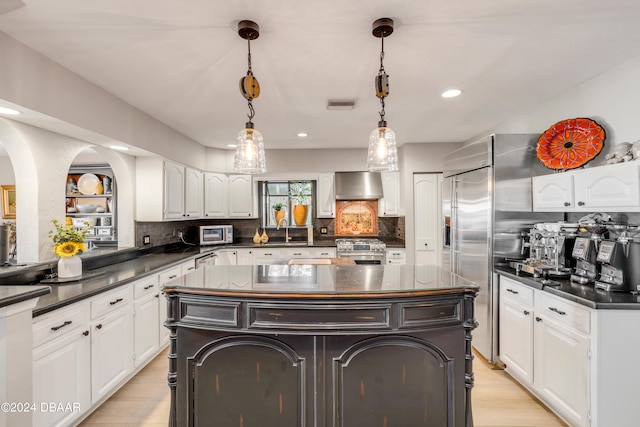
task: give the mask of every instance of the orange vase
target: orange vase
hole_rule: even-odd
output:
[[[308,211],[308,205],[294,205],[293,208],[293,214],[294,220],[297,226],[303,226],[307,223],[306,222]]]
[[[279,210],[281,211],[274,211],[275,215],[276,226],[277,225],[281,225],[282,218],[283,220],[285,216],[285,211],[283,210]]]

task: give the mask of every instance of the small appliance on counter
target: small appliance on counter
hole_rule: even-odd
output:
[[[208,225],[199,227],[199,245],[203,246],[204,245],[229,244],[233,243],[233,225]]]
[[[599,278],[595,283],[595,287],[606,291],[627,292],[640,292],[640,242],[636,242],[631,239],[640,233],[640,227],[618,224],[606,226],[613,238],[601,242],[596,261],[602,264]]]
[[[579,226],[591,234],[589,237],[578,237],[573,248],[572,256],[576,261],[574,272],[571,276],[571,281],[582,285],[593,284],[600,273],[600,265],[597,261],[597,256],[604,234],[607,230],[605,225],[597,223],[591,223],[587,224],[582,224]]]
[[[528,234],[529,241],[524,244],[523,249],[528,246],[529,250],[529,258],[522,261],[514,261],[510,262],[510,266],[518,272],[524,272],[532,275],[535,277],[570,277],[574,262],[570,255],[575,244],[577,227],[575,224],[571,224],[560,222],[556,223],[541,223],[535,224]]]

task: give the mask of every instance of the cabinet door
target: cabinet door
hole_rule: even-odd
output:
[[[184,166],[172,162],[166,161],[164,163],[164,219],[184,219],[184,208],[185,170]]]
[[[387,249],[386,256],[386,264],[393,264],[404,265],[406,262],[406,253],[404,249]]]
[[[508,372],[529,385],[533,385],[533,309],[519,303],[511,298],[504,296],[501,287],[499,324],[500,330],[500,360],[505,363]]]
[[[254,217],[253,206],[253,183],[251,175],[229,175],[229,184],[228,188],[229,192],[229,206],[228,217],[249,218]]]
[[[533,207],[534,211],[560,211],[571,210],[574,206],[574,189],[573,185],[574,179],[573,173],[569,172],[532,177],[532,185]]]
[[[276,260],[283,257],[280,249],[273,248],[275,249],[258,249],[254,250],[253,264],[257,265],[267,265],[271,264]]]
[[[251,250],[244,249],[240,249],[238,250],[237,251],[237,265],[253,265],[253,251]]]
[[[576,206],[587,210],[596,209],[624,208],[628,207],[637,209],[640,205],[639,168],[637,163],[630,163],[626,164],[618,164],[588,169],[576,172],[574,181]]]
[[[218,257],[216,261],[216,265],[237,265],[237,252],[238,251],[234,250],[223,249],[216,251]]]
[[[536,312],[534,338],[534,370],[535,374],[534,383],[535,388],[543,399],[570,422],[574,426],[588,426],[590,388],[589,373],[589,338],[567,327],[553,321],[548,317]]]
[[[442,235],[441,226],[441,196],[442,174],[416,174],[414,177],[414,216],[415,238],[415,264],[429,264],[440,265],[440,252]]]
[[[32,422],[34,427],[66,426],[74,424],[72,421],[82,415],[91,405],[90,346],[89,326],[87,323],[84,328],[77,328],[58,338],[34,349],[33,356],[33,391],[32,400],[38,407],[33,416]],[[48,402],[61,402],[79,405],[79,411],[41,411],[39,405]]]
[[[335,218],[335,209],[336,203],[334,185],[334,173],[322,173],[318,174],[317,197],[317,218]]]
[[[228,210],[227,176],[223,174],[206,172],[204,175],[204,216],[211,218],[223,218],[227,216]]]
[[[119,309],[102,318],[92,322],[91,367],[92,389],[91,395],[92,403],[96,403],[129,375],[133,368],[133,359],[132,318],[131,305]]]
[[[203,200],[204,196],[203,187],[203,179],[201,171],[187,167],[185,170],[185,206],[184,210],[185,217],[192,219],[196,219],[203,216]]]
[[[398,216],[400,213],[400,176],[399,172],[382,172],[381,176],[383,188],[383,198],[379,200],[379,216]]]
[[[159,301],[156,297],[157,293],[155,293],[135,301],[134,306],[134,338],[135,368],[148,361],[159,350],[159,329],[158,325],[159,315]]]

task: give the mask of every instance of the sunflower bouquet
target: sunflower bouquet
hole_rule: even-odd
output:
[[[54,254],[60,257],[71,257],[82,252],[88,250],[84,244],[86,237],[90,227],[90,223],[84,222],[85,226],[81,229],[77,229],[72,225],[62,225],[55,219],[51,221],[57,230],[49,232],[49,238],[51,238],[54,244],[53,249]]]

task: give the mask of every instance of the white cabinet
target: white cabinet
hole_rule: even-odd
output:
[[[500,360],[506,365],[506,369],[510,374],[529,385],[533,384],[533,355],[534,297],[534,289],[505,277],[500,277],[500,283],[499,320],[500,342]]]
[[[247,249],[238,249],[237,252],[237,265],[253,265],[253,250]]]
[[[534,211],[565,211],[590,212],[596,210],[604,210],[610,212],[640,212],[640,174],[638,161],[629,163],[622,163],[535,177],[532,178],[533,201]]]
[[[536,297],[535,306],[534,349],[534,386],[540,396],[562,416],[576,426],[589,426],[590,371],[589,312],[567,302],[540,292]]]
[[[134,365],[137,367],[151,359],[159,351],[159,336],[160,332],[159,321],[159,300],[158,277],[154,275],[137,281],[132,284],[134,291],[134,308],[133,312],[134,334]]]
[[[311,254],[309,255],[313,258],[336,258],[336,248],[330,247],[326,247],[328,248],[315,248],[311,249]]]
[[[33,414],[32,423],[34,427],[65,426],[74,424],[73,421],[80,417],[91,405],[91,379],[90,375],[91,351],[91,343],[89,319],[89,301],[83,301],[34,319],[33,328],[34,347],[33,352],[32,402],[39,406]],[[41,411],[39,405],[47,402],[67,402],[79,405],[79,411]]]
[[[415,239],[415,254],[414,264],[418,265],[427,264],[440,265],[441,261],[442,232],[441,209],[441,197],[442,177],[441,173],[431,173],[427,174],[414,174],[414,217]]]
[[[386,264],[395,264],[402,265],[406,264],[406,253],[405,249],[401,248],[391,248],[386,250]]]
[[[318,173],[317,190],[317,218],[335,218],[335,213],[336,205],[334,183],[334,173]]]
[[[225,174],[209,172],[204,172],[204,217],[211,218],[226,218],[228,211],[228,200],[229,196],[228,187],[228,179]]]
[[[202,217],[204,194],[202,172],[174,162],[155,157],[137,157],[136,162],[136,219],[140,221],[154,221],[196,219]]]
[[[228,213],[227,217],[232,218],[253,218],[256,216],[254,210],[254,192],[252,176],[250,175],[228,175],[228,192],[229,196],[228,203]]]
[[[379,207],[378,212],[379,216],[400,216],[400,176],[399,172],[382,172],[381,175],[383,190],[383,198],[379,200]]]
[[[254,265],[267,265],[271,264],[278,259],[283,258],[280,248],[263,248],[259,249],[254,249],[253,260]]]
[[[222,249],[215,251],[218,256],[216,260],[216,265],[237,265],[237,250],[231,249]]]
[[[126,286],[103,294],[91,301],[91,334],[92,338],[91,345],[91,402],[95,403],[108,394],[112,389],[126,378],[133,369],[133,337],[132,308],[131,304],[132,296],[132,289]]]
[[[203,216],[204,192],[203,191],[203,173],[200,171],[189,167],[185,167],[185,181],[184,212],[184,216],[189,219],[199,218]]]

